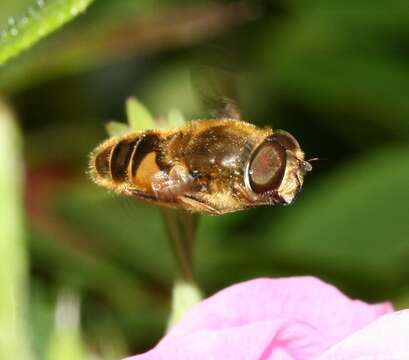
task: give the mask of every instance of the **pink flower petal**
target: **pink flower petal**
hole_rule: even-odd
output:
[[[272,321],[257,322],[240,326],[216,330],[202,330],[188,334],[164,345],[159,346],[145,354],[129,358],[129,360],[149,360],[153,359],[192,360],[202,359],[245,360],[251,359],[266,360],[283,360],[300,359],[307,360],[314,359],[323,352],[322,337],[317,331],[304,324],[293,321],[271,320]]]
[[[277,279],[258,279],[237,284],[221,291],[197,305],[175,326],[171,330],[154,349],[144,354],[128,359],[137,360],[166,359],[180,360],[185,359],[227,359],[288,360],[292,359],[303,360],[315,359],[328,349],[354,332],[362,328],[382,315],[392,311],[390,304],[369,305],[363,302],[351,300],[334,287],[312,277],[296,277]]]
[[[380,360],[398,360],[409,359],[409,309],[385,315],[371,323],[367,326],[351,335],[333,347],[320,357],[319,360],[347,360],[351,359]]]
[[[294,277],[290,278],[267,279],[265,278],[252,280],[234,285],[221,291],[197,305],[170,332],[163,341],[170,341],[174,338],[199,330],[221,329],[238,326],[254,322],[280,318],[302,321],[324,334],[327,345],[331,346],[353,332],[363,327],[380,316],[394,310],[389,303],[374,305],[369,305],[361,301],[351,300],[333,286],[325,283],[315,277]]]

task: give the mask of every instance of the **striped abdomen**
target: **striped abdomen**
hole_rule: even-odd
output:
[[[159,161],[159,139],[157,134],[150,133],[146,133],[127,137],[119,141],[108,141],[100,146],[91,157],[91,162],[90,166],[96,182],[115,189],[115,187],[124,183],[133,184],[139,188],[149,191],[151,188],[150,180],[152,175],[164,169],[164,164],[158,165]]]

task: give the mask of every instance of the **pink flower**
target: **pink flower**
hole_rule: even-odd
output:
[[[213,359],[232,360],[288,360],[293,359],[302,360],[313,359],[322,360],[383,359],[409,359],[409,310],[394,313],[390,303],[370,305],[361,301],[351,300],[334,287],[312,277],[295,277],[276,279],[258,279],[234,285],[199,303],[163,338],[155,348],[144,354],[127,359],[130,360],[158,360],[162,359],[185,360]]]

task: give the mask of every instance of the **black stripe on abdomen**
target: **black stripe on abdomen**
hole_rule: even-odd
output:
[[[131,159],[132,153],[138,141],[138,139],[134,140],[123,140],[117,143],[113,149],[112,148],[112,153],[110,161],[110,168],[111,176],[114,181],[127,181],[127,171],[130,159]]]
[[[138,143],[134,154],[132,160],[132,164],[131,173],[134,177],[141,163],[147,154],[154,152],[158,155],[159,150],[159,144],[160,140],[158,135],[151,133],[147,133],[142,137]],[[158,160],[159,155],[156,159],[158,163]]]

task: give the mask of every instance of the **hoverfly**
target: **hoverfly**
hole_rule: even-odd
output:
[[[180,127],[171,129],[153,129],[112,138],[104,142],[93,151],[90,158],[90,173],[93,180],[99,185],[122,194],[163,206],[214,215],[237,211],[261,205],[290,204],[299,192],[303,183],[304,175],[312,169],[311,164],[304,159],[304,153],[296,139],[286,131],[267,128],[259,128],[252,124],[242,121],[237,99],[239,99],[237,79],[231,69],[220,66],[222,62],[218,58],[216,66],[203,65],[198,68],[192,80],[205,106],[215,112],[210,120],[199,120],[191,121]],[[231,64],[235,61],[231,59],[227,63]],[[223,59],[229,58],[223,54]]]
[[[311,164],[304,160],[304,153],[296,139],[286,131],[279,130],[274,131],[270,128],[259,128],[249,123],[237,119],[223,118],[219,119],[190,121],[181,127],[172,129],[154,129],[112,138],[104,142],[93,151],[90,158],[90,171],[93,181],[99,185],[122,194],[163,206],[217,215],[262,205],[290,204],[302,187],[304,175],[312,169]]]

